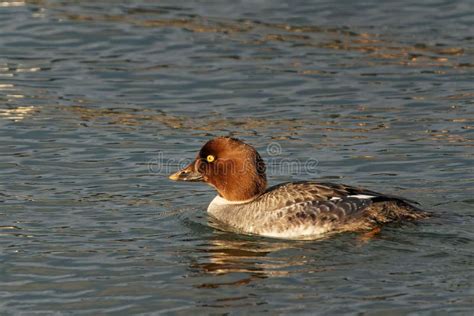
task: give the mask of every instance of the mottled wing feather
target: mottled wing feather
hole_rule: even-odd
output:
[[[342,200],[332,201],[328,200],[324,201],[311,201],[299,203],[282,209],[286,214],[287,219],[294,222],[311,220],[316,224],[323,224],[327,222],[332,222],[340,224],[345,222],[350,219],[360,216],[363,210],[373,203],[369,199],[364,200],[353,198],[340,199]]]
[[[320,235],[337,230],[345,230],[350,227],[354,226],[354,223],[360,223],[364,216],[364,210],[373,203],[370,199],[345,198],[336,201],[326,200],[317,200],[302,202],[279,209],[270,214],[266,222],[257,233],[269,234],[269,232],[275,236],[290,236],[290,233],[310,236],[311,235]]]
[[[401,197],[393,195],[388,195],[365,189],[341,184],[314,182],[307,181],[303,182],[285,183],[269,188],[262,198],[281,202],[279,206],[283,207],[283,206],[305,201],[316,200],[329,200],[334,197],[343,198],[353,195],[367,195],[374,196],[373,201],[377,201],[398,200],[407,203],[419,204],[417,202]]]

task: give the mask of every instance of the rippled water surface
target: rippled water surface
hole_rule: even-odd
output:
[[[474,4],[471,0],[381,1],[163,1],[6,1],[0,2],[0,314],[51,314],[118,315],[166,313],[248,314],[253,313],[308,314],[368,313],[471,314],[474,304],[474,147]],[[242,236],[221,230],[208,220],[205,209],[215,193],[207,185],[172,183],[165,176],[194,155],[203,142],[216,135],[232,135],[253,143],[267,161],[272,161],[268,175],[271,184],[293,180],[316,179],[359,185],[416,199],[435,216],[416,225],[390,226],[372,238],[359,234],[343,234],[318,241],[300,242]],[[292,170],[281,168],[280,161],[306,162],[309,158],[318,160],[317,168]]]

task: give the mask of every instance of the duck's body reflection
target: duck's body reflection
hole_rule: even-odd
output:
[[[222,224],[209,217],[209,225],[215,228],[212,235],[197,249],[207,255],[201,257],[202,262],[193,262],[190,267],[200,273],[224,276],[234,275],[230,278],[222,278],[227,280],[223,282],[203,283],[196,286],[203,288],[217,288],[223,286],[236,286],[245,285],[257,279],[262,279],[270,277],[284,277],[301,267],[307,266],[308,259],[302,254],[291,252],[291,248],[299,253],[303,246],[309,242],[302,241],[291,241],[270,239],[252,236],[246,236],[227,231],[227,228],[223,228]],[[288,255],[280,255],[284,252],[290,252]]]

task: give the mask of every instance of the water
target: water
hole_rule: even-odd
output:
[[[251,313],[308,314],[471,314],[474,304],[474,196],[473,192],[474,70],[474,3],[469,0],[383,3],[376,1],[239,1],[232,5],[219,1],[30,1],[0,1],[0,314],[48,315],[52,314],[117,315],[165,313],[247,314]],[[343,234],[319,241],[297,242],[238,235],[220,230],[207,220],[205,209],[215,193],[206,185],[173,183],[165,177],[193,156],[205,141],[216,135],[234,135],[256,146],[266,160],[273,162],[268,174],[271,184],[292,180],[319,179],[358,185],[418,200],[436,216],[417,225],[389,226],[372,239],[359,234]],[[281,169],[280,161],[306,162],[309,158],[319,161],[315,169]]]

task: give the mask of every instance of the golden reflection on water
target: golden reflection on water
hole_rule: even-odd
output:
[[[223,286],[236,286],[245,285],[255,280],[270,277],[284,277],[295,271],[295,267],[304,267],[307,263],[307,259],[303,256],[281,257],[272,255],[278,252],[287,250],[301,246],[301,242],[274,241],[256,240],[236,240],[226,234],[216,233],[215,238],[208,240],[208,242],[198,250],[208,255],[201,257],[206,258],[206,262],[194,262],[190,266],[193,270],[197,270],[201,274],[206,274],[222,276],[229,274],[239,273],[243,273],[243,276],[233,275],[239,278],[237,280],[199,284],[197,287],[204,288],[217,288]]]
[[[27,3],[24,1],[1,1],[0,3],[0,7],[14,7],[23,6]]]
[[[243,117],[239,118],[223,116],[219,114],[212,116],[197,117],[172,115],[162,111],[156,111],[148,109],[132,109],[116,108],[112,109],[90,108],[83,106],[58,106],[62,111],[75,113],[76,118],[90,123],[98,122],[121,126],[139,126],[147,124],[161,124],[170,129],[184,129],[188,131],[203,132],[207,135],[211,134],[217,130],[232,130],[240,136],[259,134],[270,131],[274,140],[296,139],[301,133],[315,133],[329,135],[342,132],[347,135],[337,135],[340,141],[345,137],[351,139],[368,139],[373,131],[391,129],[391,124],[382,122],[384,117],[365,115],[348,115],[341,118],[336,118],[329,120],[325,118],[307,120],[303,119],[268,118]],[[446,129],[438,131],[431,130],[421,131],[424,135],[428,134],[431,139],[437,142],[450,143],[472,143],[471,139],[459,134],[459,130],[450,130]],[[448,121],[462,124],[461,129],[465,130],[470,129],[474,118],[467,117]],[[333,143],[331,139],[322,138],[321,142],[328,146],[339,146]],[[17,111],[32,111],[31,107],[22,107]]]
[[[16,90],[15,89],[13,84],[0,84],[0,91]]]
[[[148,122],[156,122],[173,129],[182,129],[211,132],[231,128],[249,131],[278,130],[284,125],[286,131],[280,131],[286,135],[275,134],[275,139],[283,139],[308,128],[308,126],[318,125],[322,131],[336,131],[367,132],[375,130],[389,128],[389,124],[384,124],[377,122],[377,117],[370,116],[350,115],[344,118],[349,119],[353,122],[344,122],[344,126],[335,120],[328,120],[324,117],[319,120],[313,118],[310,120],[300,119],[244,117],[237,118],[233,117],[225,117],[215,112],[213,116],[194,117],[182,115],[172,115],[162,111],[157,111],[146,109],[134,109],[118,108],[110,109],[92,108],[76,105],[78,106],[59,106],[59,109],[68,112],[72,112],[82,120],[91,122],[107,119],[109,124],[116,124],[130,126],[137,126],[145,124]],[[364,123],[357,120],[366,120]]]
[[[15,121],[19,121],[22,120],[29,115],[33,113],[37,109],[33,106],[20,106],[20,107],[9,109],[0,109],[0,117],[1,117]],[[20,95],[15,96],[20,98]],[[13,95],[8,95],[11,96]]]
[[[198,247],[197,251],[204,254],[199,256],[199,261],[190,263],[190,268],[200,275],[209,275],[214,276],[212,283],[208,282],[200,283],[195,287],[202,288],[217,288],[225,286],[242,286],[257,280],[273,277],[286,277],[294,273],[305,272],[305,267],[312,266],[311,273],[327,271],[327,268],[314,268],[314,264],[308,265],[309,259],[300,251],[307,244],[316,241],[306,241],[270,239],[259,237],[251,237],[234,233],[232,228],[222,226],[222,224],[209,217],[208,225],[215,228],[212,235],[206,239],[204,244]],[[218,275],[222,278],[214,278]]]
[[[277,119],[255,118],[250,117],[244,118],[231,118],[221,117],[217,114],[212,117],[209,116],[200,118],[185,116],[172,115],[161,111],[156,111],[144,109],[137,110],[133,109],[110,109],[90,108],[83,106],[60,106],[59,108],[64,111],[71,112],[79,116],[80,119],[86,121],[92,121],[104,119],[108,119],[110,124],[120,124],[134,126],[145,124],[147,122],[157,122],[174,129],[188,129],[200,131],[213,131],[230,127],[239,127],[243,129],[274,128],[272,127],[283,125],[296,128],[301,126],[300,120],[292,119]]]

